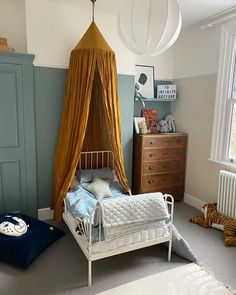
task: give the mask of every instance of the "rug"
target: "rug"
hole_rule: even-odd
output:
[[[198,265],[194,263],[186,265],[150,276],[125,284],[97,294],[98,295],[141,295],[145,294],[152,295],[211,295],[235,295],[235,293],[218,281],[216,279],[211,273]]]

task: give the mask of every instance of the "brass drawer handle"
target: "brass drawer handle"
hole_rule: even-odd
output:
[[[147,181],[149,182],[147,183],[152,184],[154,182],[153,179],[151,179]]]
[[[152,170],[153,168],[153,166],[149,166],[149,168],[147,169]]]
[[[149,154],[149,157],[154,157],[155,155],[156,154],[153,153]]]

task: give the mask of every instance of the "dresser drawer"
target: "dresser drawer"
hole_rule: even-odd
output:
[[[162,159],[181,159],[185,158],[185,152],[186,154],[185,148],[155,148],[151,150],[147,149],[143,150],[143,161],[157,160]]]
[[[161,172],[166,172],[170,171],[183,170],[185,169],[185,161],[181,159],[182,160],[161,160],[149,162],[143,162],[143,174],[153,174]]]
[[[186,137],[184,136],[174,136],[176,135],[168,136],[163,135],[161,136],[156,137],[152,136],[148,136],[143,138],[143,146],[144,150],[145,148],[162,147],[184,147],[186,144]]]
[[[142,178],[142,192],[157,191],[159,191],[160,188],[169,187],[179,186],[184,185],[184,173],[180,172],[180,173],[175,172],[177,173],[162,173],[154,175],[144,175]]]

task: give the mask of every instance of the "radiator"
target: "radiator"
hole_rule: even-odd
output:
[[[221,170],[219,176],[218,198],[217,203],[217,210],[221,213],[231,218],[232,218],[236,219],[236,174],[227,171]]]

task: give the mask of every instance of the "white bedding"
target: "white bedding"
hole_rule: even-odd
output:
[[[108,242],[106,241],[96,242],[92,244],[92,253],[97,253],[106,252],[110,250],[114,250],[120,247],[121,247],[136,243],[148,241],[162,237],[168,237],[169,235],[169,231],[168,227],[165,223],[165,221],[160,221],[156,224],[155,228],[151,227],[146,229],[142,231],[140,231],[120,237]],[[65,213],[71,224],[75,224],[75,219],[69,211],[67,209],[66,213]]]
[[[159,225],[159,227],[148,229],[134,233],[123,236],[124,237],[117,238],[113,240],[108,242],[106,241],[97,242],[92,245],[92,253],[95,253],[106,252],[110,250],[114,250],[120,247],[127,246],[131,244],[135,244],[136,243],[149,241],[155,239],[162,237],[166,237],[169,236],[169,231],[166,225],[162,223],[161,221],[162,225]]]
[[[103,224],[105,240],[110,241],[122,236],[136,232],[145,230],[151,227],[156,227],[156,223],[160,221],[168,218],[168,211],[162,193],[150,193],[148,194],[144,194],[128,196],[124,196],[119,198],[112,198],[104,199],[98,203],[102,210],[102,224]]]

